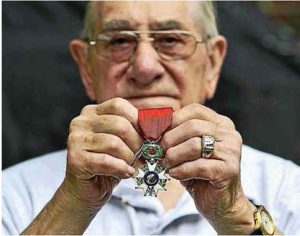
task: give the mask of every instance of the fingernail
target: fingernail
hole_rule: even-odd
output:
[[[130,166],[128,166],[128,172],[131,176],[132,175],[135,173],[135,168],[134,168]]]

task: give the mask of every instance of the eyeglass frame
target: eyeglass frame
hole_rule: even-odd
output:
[[[137,43],[139,43],[143,41],[147,41],[151,42],[155,40],[153,37],[149,36],[151,34],[159,33],[163,34],[172,33],[180,33],[185,34],[191,36],[195,40],[195,44],[194,48],[190,54],[176,59],[169,59],[172,60],[180,60],[185,59],[193,55],[195,52],[198,44],[202,43],[206,43],[212,37],[209,35],[207,35],[199,40],[191,32],[184,30],[122,30],[120,31],[116,31],[117,33],[122,34],[128,34],[128,35],[133,37],[136,39]],[[82,40],[86,42],[91,46],[95,46],[97,43],[97,41],[105,40],[107,41],[112,38],[108,36],[108,33],[100,33],[97,35],[97,39],[82,38]],[[105,60],[112,61],[118,61],[116,60],[112,60],[105,57],[97,54],[97,56]],[[129,60],[133,56],[135,52],[137,47],[135,47],[128,59],[127,59],[123,61]],[[161,58],[166,60],[161,54],[159,50],[157,48],[153,47]],[[147,38],[142,38],[141,35],[146,35],[144,34],[148,34]],[[99,38],[102,36],[104,38]]]

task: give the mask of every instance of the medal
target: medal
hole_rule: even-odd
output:
[[[142,167],[138,169],[138,174],[134,177],[136,181],[136,189],[140,189],[143,190],[145,196],[156,196],[159,190],[166,190],[165,186],[169,178],[165,174],[165,170],[159,163],[164,156],[164,152],[162,148],[158,143],[160,140],[164,132],[170,127],[171,123],[172,116],[173,110],[170,106],[166,108],[146,109],[139,109],[138,118],[138,124],[143,134],[145,139],[144,143],[135,155],[135,160],[141,157],[145,157],[145,163]]]

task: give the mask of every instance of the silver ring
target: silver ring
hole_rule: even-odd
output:
[[[215,141],[213,137],[208,135],[204,135],[201,137],[202,143],[202,148],[201,155],[202,153],[202,158],[207,158],[208,160],[211,156],[213,151],[214,151],[215,145]]]

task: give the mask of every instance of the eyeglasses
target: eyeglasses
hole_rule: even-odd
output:
[[[110,61],[121,62],[129,60],[132,57],[136,50],[139,42],[144,41],[150,41],[155,49],[162,59],[167,60],[175,60],[184,59],[190,56],[194,53],[196,48],[199,43],[205,43],[209,37],[201,39],[196,39],[189,31],[177,30],[171,30],[169,31],[121,31],[105,33],[102,33],[98,35],[97,39],[93,40],[87,40],[90,46],[94,47],[97,55],[102,58]]]

